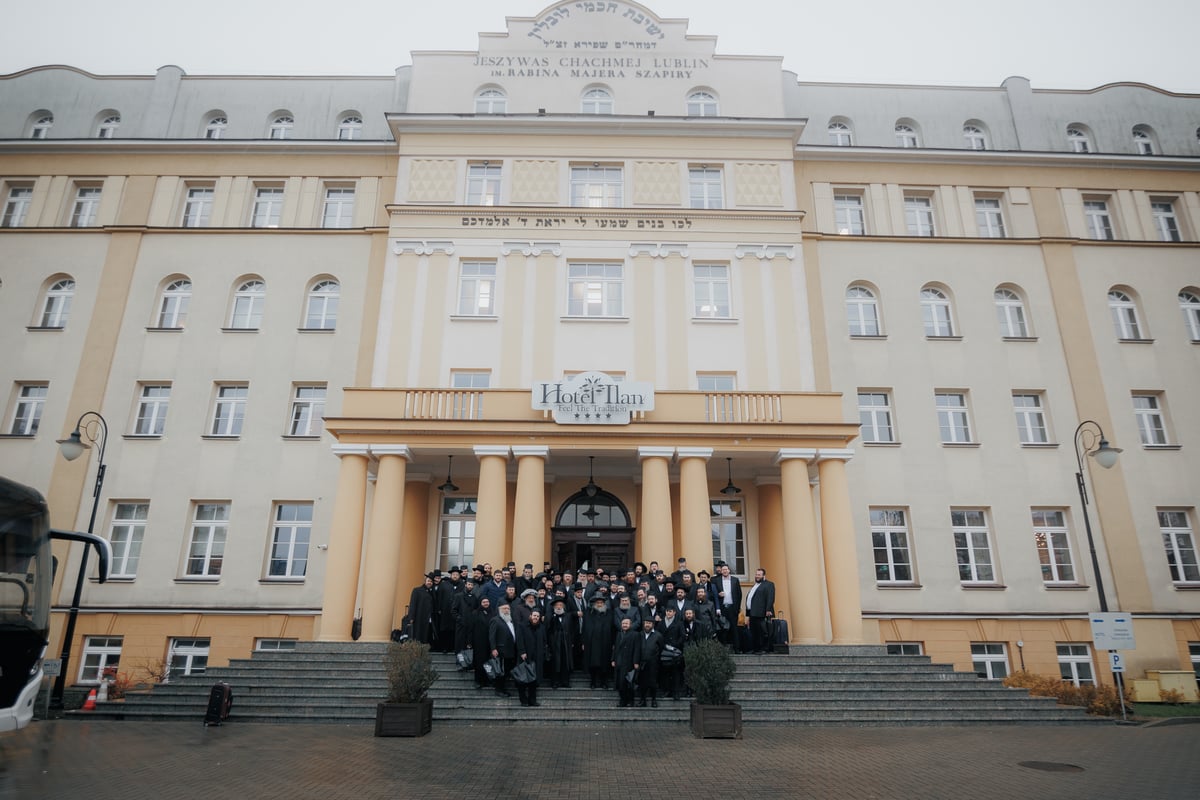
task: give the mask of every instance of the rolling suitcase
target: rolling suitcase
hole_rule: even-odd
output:
[[[211,688],[204,720],[205,727],[212,725],[219,725],[229,717],[232,701],[232,693],[230,684],[220,681]]]
[[[778,654],[788,654],[790,649],[789,646],[789,632],[787,620],[777,617],[772,620],[770,642],[771,640],[771,652]]]

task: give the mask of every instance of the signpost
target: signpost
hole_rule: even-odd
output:
[[[1108,650],[1111,671],[1114,676],[1122,712],[1122,721],[1126,720],[1124,698],[1123,675],[1125,669],[1123,659],[1117,650],[1135,650],[1135,640],[1131,615],[1123,612],[1092,612],[1089,616],[1095,650]]]
[[[42,663],[42,668],[44,676],[48,678],[53,678],[61,675],[62,663],[62,659],[44,659]],[[44,718],[49,720],[50,703],[52,692],[48,686],[46,694],[46,698],[44,712]]]

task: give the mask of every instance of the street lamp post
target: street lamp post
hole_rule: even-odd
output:
[[[1108,606],[1094,540],[1087,509],[1088,500],[1084,477],[1084,454],[1090,455],[1105,469],[1112,468],[1122,450],[1110,446],[1099,424],[1092,420],[1085,420],[1079,424],[1075,432],[1074,440],[1078,469],[1076,476],[1078,489],[1081,499],[1083,516],[1094,576],[1099,598],[1100,612],[1108,612]]]
[[[88,411],[81,415],[74,429],[67,439],[59,440],[60,452],[66,460],[73,461],[92,446],[83,441],[84,436],[90,444],[98,444],[99,459],[93,494],[93,502],[87,532],[93,534],[106,468],[104,457],[108,433],[106,421],[98,412]],[[85,546],[81,558],[61,653],[61,667],[53,688],[52,699],[56,706],[61,707],[70,656],[70,651],[81,601],[81,596],[86,577],[90,546]]]

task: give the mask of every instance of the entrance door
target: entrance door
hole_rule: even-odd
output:
[[[633,530],[595,532],[554,529],[552,551],[555,556],[554,567],[559,570],[576,571],[586,563],[591,569],[601,568],[609,572],[632,566],[633,562],[632,552]]]

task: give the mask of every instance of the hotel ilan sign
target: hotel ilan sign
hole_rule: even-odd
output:
[[[604,373],[592,371],[556,381],[534,382],[532,390],[532,408],[539,410],[551,410],[556,422],[560,424],[622,425],[631,423],[631,413],[654,410],[654,392],[652,383],[619,381]]]

